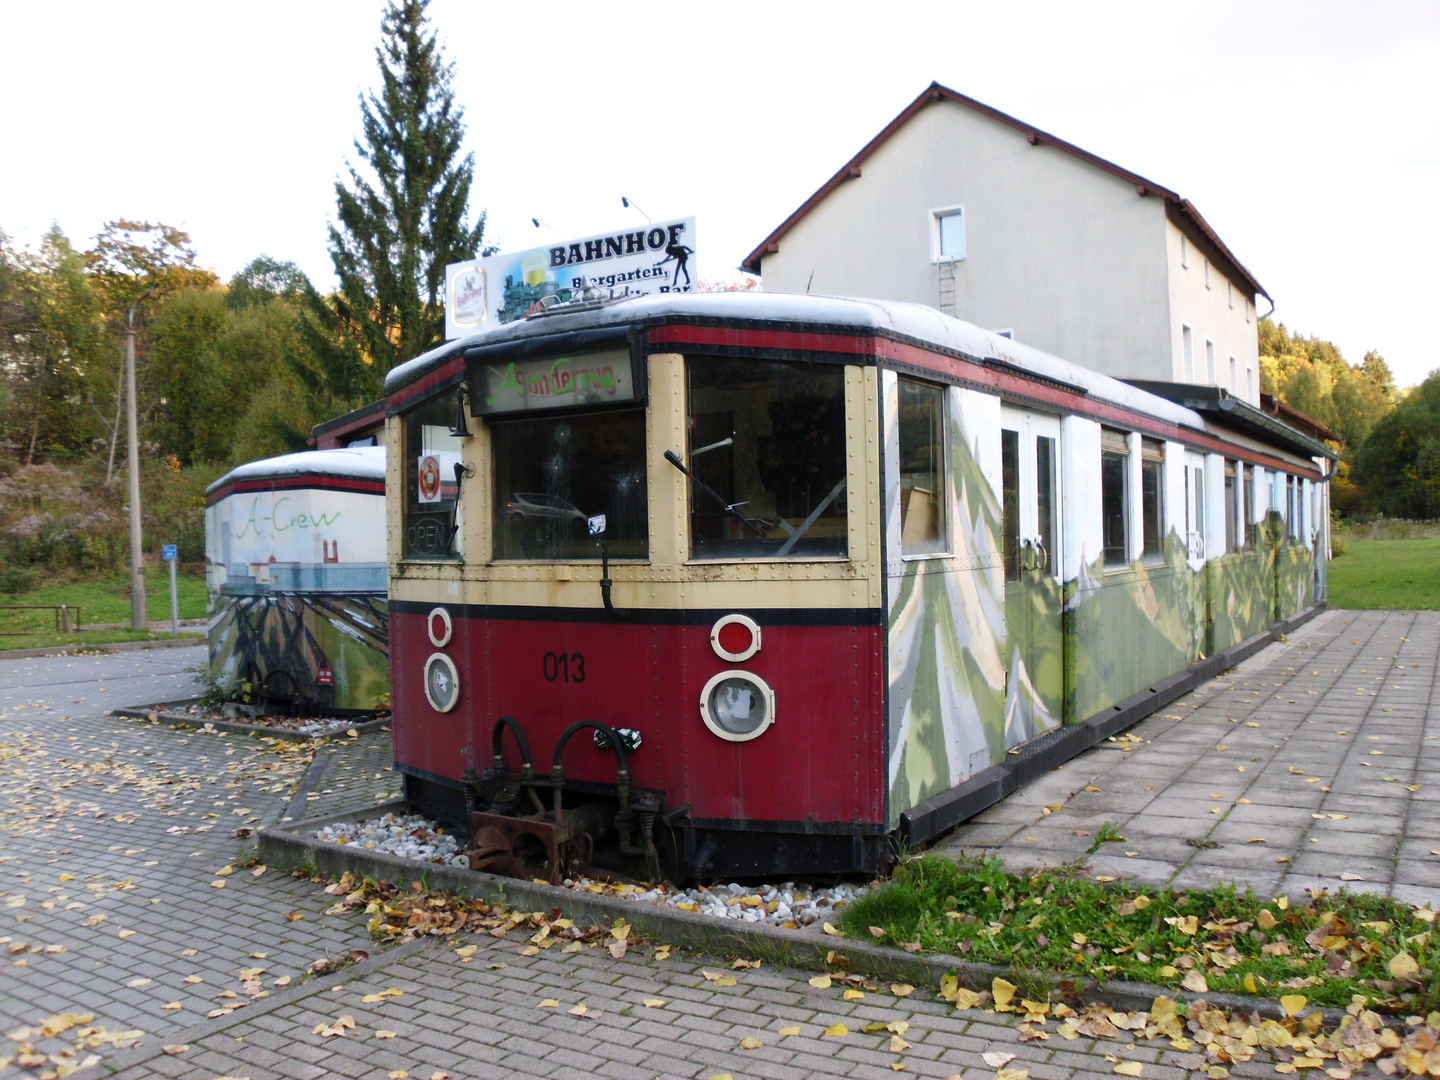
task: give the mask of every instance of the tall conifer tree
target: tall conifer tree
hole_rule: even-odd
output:
[[[443,295],[445,264],[471,258],[482,251],[486,215],[482,209],[472,225],[468,219],[474,167],[473,153],[461,154],[465,114],[453,95],[453,65],[447,62],[426,17],[427,0],[393,0],[382,18],[382,41],[375,51],[381,76],[380,88],[360,97],[362,136],[354,144],[362,166],[347,161],[348,179],[335,182],[338,222],[329,229],[329,247],[340,287],[326,299],[311,292],[311,310],[329,341],[316,357],[325,371],[300,372],[307,382],[323,383],[336,404],[355,405],[378,394],[388,369],[444,341]]]

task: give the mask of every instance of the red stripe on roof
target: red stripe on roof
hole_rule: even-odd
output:
[[[255,491],[268,491],[310,489],[377,495],[383,496],[385,492],[385,481],[313,475],[297,475],[284,477],[241,479],[226,485],[207,497],[206,504],[210,505],[233,494]]]

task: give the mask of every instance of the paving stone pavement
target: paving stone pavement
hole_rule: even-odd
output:
[[[941,851],[995,854],[1013,869],[1085,860],[1094,872],[1187,889],[1231,882],[1268,896],[1329,888],[1385,894],[1409,903],[1440,903],[1440,784],[1440,613],[1331,610],[1299,629],[1286,644],[1277,643],[1129,729],[1142,743],[1112,740],[1071,761],[962,826],[942,845]],[[1102,825],[1108,822],[1126,839],[1086,855]]]
[[[8,1031],[56,1013],[91,1011],[105,1028],[161,1034],[190,1026],[240,990],[239,970],[264,965],[269,978],[301,975],[316,958],[374,946],[354,917],[325,916],[322,888],[271,870],[258,877],[238,865],[253,857],[253,841],[234,835],[236,828],[276,822],[290,810],[295,790],[315,752],[312,746],[190,730],[102,715],[105,709],[188,696],[194,689],[188,669],[204,659],[203,648],[0,662],[0,1030]],[[316,799],[372,800],[394,789],[388,734],[325,747]],[[66,1042],[62,1037],[41,1048],[53,1052]],[[238,868],[226,877],[215,874],[226,865]]]
[[[1014,1054],[1033,1080],[1113,1079],[1113,1058],[1143,1061],[1147,1080],[1179,1080],[1201,1060],[1167,1048],[1086,1039],[1019,1042],[1014,1017],[952,1010],[924,987],[902,1000],[878,992],[852,1002],[808,984],[811,973],[770,966],[735,973],[737,986],[721,989],[700,973],[722,961],[636,948],[618,962],[601,950],[521,957],[520,942],[483,937],[421,941],[382,952],[367,938],[362,915],[323,913],[334,899],[309,881],[237,868],[254,850],[235,828],[392,797],[388,733],[297,750],[251,738],[190,731],[103,716],[105,708],[186,696],[198,650],[0,662],[0,950],[0,1009],[5,1031],[62,1011],[94,1011],[97,1026],[146,1032],[138,1051],[100,1050],[125,1076],[286,1078],[412,1076],[705,1077],[893,1076],[897,1062],[918,1076],[994,1078],[979,1054],[992,1049]],[[1363,886],[1421,899],[1440,884],[1412,849],[1440,845],[1429,812],[1440,786],[1431,730],[1440,615],[1335,612],[1141,724],[1138,750],[1100,749],[1047,776],[961,831],[954,845],[998,851],[1015,863],[1080,855],[1100,821],[1112,820],[1129,839],[1090,861],[1100,869],[1149,871],[1174,883],[1230,877],[1272,889],[1324,881],[1335,863],[1365,869]],[[303,976],[311,960],[353,948],[376,954],[358,969],[319,979]],[[891,1054],[889,1034],[859,1032],[864,1022],[906,1019],[908,1049]],[[265,999],[240,998],[242,969],[261,967]],[[324,1037],[313,1030],[346,1014],[357,1026],[344,1037]],[[1239,1079],[1271,1076],[1271,1065],[1257,1062],[1233,1069]],[[403,993],[368,1005],[361,997],[392,987]],[[844,1038],[822,1036],[836,1020],[852,1028]],[[466,941],[479,947],[467,964],[453,950]],[[191,1048],[173,1057],[155,1050],[182,1042]],[[39,1045],[47,1053],[68,1045],[63,1036]],[[206,1014],[243,1002],[243,1009],[211,1019]],[[0,1077],[37,1075],[10,1065]],[[738,1047],[749,1036],[764,1044],[751,1052]],[[1191,836],[1219,846],[1190,848]]]

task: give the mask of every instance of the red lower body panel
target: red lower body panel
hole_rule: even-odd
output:
[[[886,751],[882,706],[884,678],[881,626],[769,623],[762,612],[750,612],[763,626],[763,648],[741,664],[725,661],[711,647],[709,621],[701,625],[646,623],[638,611],[630,621],[596,622],[588,611],[567,622],[563,612],[540,611],[541,618],[496,617],[449,604],[454,628],[450,643],[437,650],[427,635],[427,606],[396,603],[391,622],[391,663],[396,761],[403,769],[458,784],[467,767],[482,774],[491,764],[491,732],[497,716],[512,715],[526,731],[537,772],[546,776],[560,732],[582,718],[640,731],[644,743],[628,757],[634,786],[663,793],[667,807],[689,804],[694,821],[732,827],[777,823],[873,833],[885,823]],[[712,734],[701,719],[700,696],[707,681],[717,673],[737,668],[762,677],[775,693],[775,723],[751,742],[729,743]],[[614,784],[616,755],[595,747],[591,731],[572,736],[563,761],[567,780]],[[435,712],[424,694],[423,675],[426,658],[440,650],[451,656],[460,676],[459,702],[450,713]],[[506,767],[519,767],[515,742],[506,735]]]

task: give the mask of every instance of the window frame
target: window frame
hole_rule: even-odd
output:
[[[1129,548],[1130,538],[1130,526],[1133,516],[1133,495],[1130,477],[1130,466],[1129,433],[1115,428],[1101,427],[1101,459],[1100,466],[1102,513],[1102,566],[1105,573],[1112,573],[1130,569],[1132,561]],[[1120,458],[1121,489],[1120,493],[1121,529],[1120,561],[1112,561],[1109,553],[1114,549],[1114,545],[1106,544],[1105,466],[1107,455]]]
[[[457,483],[452,474],[450,482],[455,484],[457,490],[454,502],[447,502],[442,495],[446,481],[443,465],[440,474],[441,498],[435,505],[448,509],[451,533],[445,544],[445,553],[437,555],[416,554],[411,551],[407,539],[412,522],[412,513],[424,518],[434,518],[447,511],[411,511],[411,485],[418,485],[419,477],[418,455],[411,453],[411,438],[412,426],[426,410],[436,410],[447,423],[421,426],[443,427],[451,431],[456,409],[454,393],[448,390],[425,397],[399,413],[400,429],[398,443],[401,496],[399,508],[400,512],[399,561],[406,563],[453,565],[465,562],[464,541],[463,482]],[[464,464],[466,446],[464,438],[451,434],[459,443],[458,458]],[[423,437],[419,448],[424,450]]]
[[[939,465],[937,472],[938,490],[936,494],[940,531],[938,549],[931,551],[906,552],[902,526],[901,549],[901,561],[936,558],[950,558],[953,554],[953,531],[950,520],[951,479],[948,425],[947,421],[948,391],[947,386],[904,375],[897,375],[897,406],[900,399],[900,386],[909,383],[935,393],[938,398]],[[903,417],[903,410],[897,417],[897,442]]]
[[[1160,440],[1141,436],[1140,466],[1141,486],[1139,496],[1141,524],[1141,547],[1139,558],[1146,565],[1156,565],[1164,562],[1165,520],[1165,443]],[[1149,545],[1147,535],[1147,525],[1150,519],[1145,503],[1145,474],[1153,466],[1155,481],[1154,532],[1155,543],[1153,550]]]
[[[931,264],[964,262],[968,255],[968,223],[965,204],[955,204],[930,209]],[[942,234],[942,218],[958,217],[960,221],[960,254],[947,254],[943,253]]]

